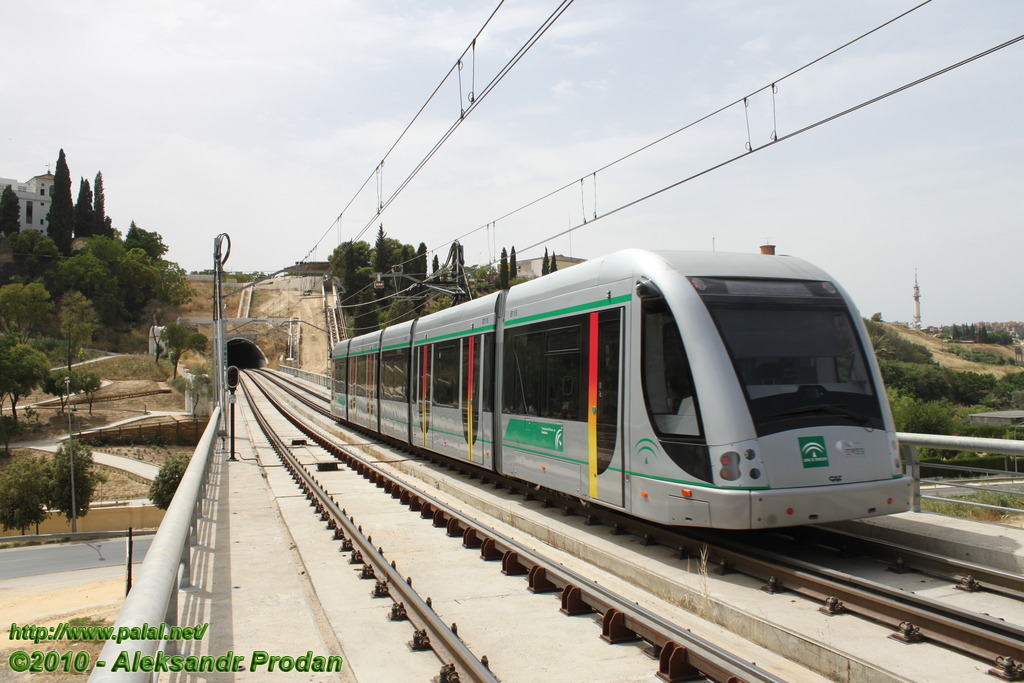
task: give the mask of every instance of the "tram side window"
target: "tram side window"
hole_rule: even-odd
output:
[[[483,376],[481,402],[481,409],[485,412],[493,412],[494,385],[494,366],[495,344],[495,335],[493,332],[483,335],[482,339],[481,350],[483,354]]]
[[[506,338],[506,355],[504,381],[503,410],[508,413],[566,420],[583,420],[585,392],[581,384],[581,324],[565,326],[565,320],[560,320],[558,329],[543,325],[532,326],[527,330],[510,332]]]
[[[433,377],[433,404],[446,407],[458,407],[459,367],[459,349],[455,342],[435,345],[434,350]]]
[[[580,326],[547,332],[547,346],[545,358],[546,399],[547,409],[544,417],[569,420],[579,420],[582,412],[580,403],[583,397],[583,391],[580,385]]]
[[[347,374],[347,359],[343,358],[339,358],[334,360],[334,392],[337,394],[342,394],[346,393]]]
[[[357,356],[356,363],[356,391],[356,395],[364,397],[369,396],[369,363],[370,357],[366,355]]]
[[[408,374],[408,352],[406,348],[383,352],[381,358],[381,381],[382,399],[405,402],[407,398]]]
[[[676,321],[662,299],[644,303],[642,330],[642,370],[644,395],[648,410],[658,431],[665,434],[688,436],[700,436],[700,424],[695,393],[689,365]]]

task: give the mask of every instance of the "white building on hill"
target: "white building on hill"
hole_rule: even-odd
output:
[[[0,193],[7,185],[13,189],[19,199],[20,211],[20,229],[46,232],[48,228],[48,215],[50,210],[53,187],[54,177],[50,172],[42,175],[38,175],[25,182],[20,182],[14,179],[0,178]]]

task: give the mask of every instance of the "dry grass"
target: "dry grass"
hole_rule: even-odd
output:
[[[191,457],[195,450],[193,446],[169,446],[154,445],[150,446],[102,446],[94,447],[94,450],[130,458],[158,466],[162,466],[168,459],[174,456],[180,456]]]
[[[896,326],[890,326],[892,330],[907,340],[925,347],[932,352],[934,360],[941,366],[959,371],[967,371],[993,375],[998,378],[1021,371],[1019,367],[1008,365],[995,365],[973,362],[956,355],[950,350],[953,345],[924,332]],[[1013,347],[988,344],[970,344],[968,348],[980,352],[988,353],[1012,361],[1014,357]]]
[[[143,478],[125,471],[102,465],[96,465],[96,470],[106,478],[104,482],[97,486],[93,494],[93,501],[110,500],[122,500],[140,498],[147,498],[150,482]]]

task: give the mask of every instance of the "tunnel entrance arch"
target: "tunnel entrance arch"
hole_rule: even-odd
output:
[[[266,367],[268,363],[266,356],[255,342],[245,337],[228,337],[225,345],[226,357],[227,366],[235,366],[241,369],[260,369]]]

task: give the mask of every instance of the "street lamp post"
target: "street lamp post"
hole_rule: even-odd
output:
[[[75,490],[74,467],[74,448],[71,409],[70,396],[70,376],[65,376],[64,381],[66,386],[67,404],[69,427],[69,436],[68,447],[70,470],[71,504],[71,509],[72,533],[77,532],[77,512]]]

